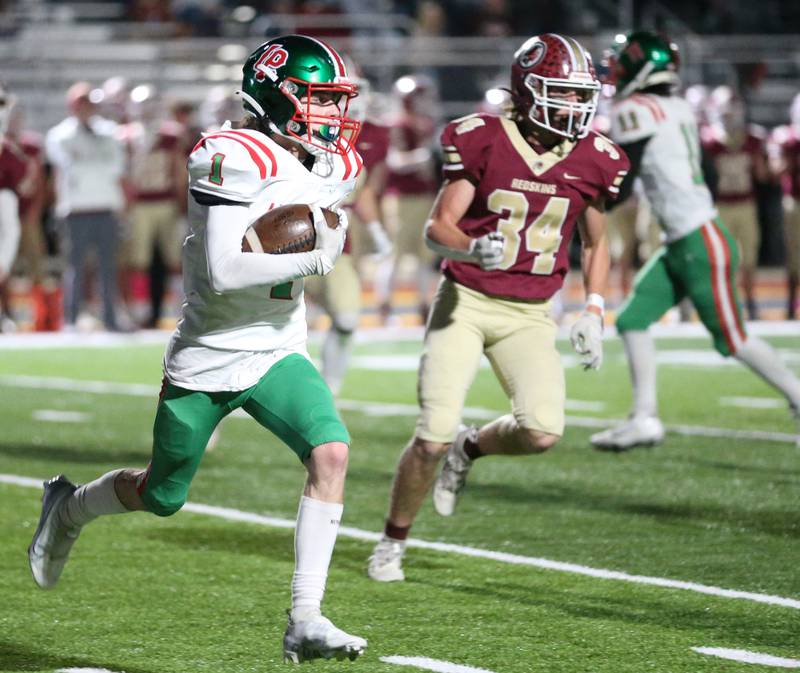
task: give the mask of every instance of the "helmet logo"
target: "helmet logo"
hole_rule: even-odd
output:
[[[547,45],[543,42],[539,41],[528,51],[520,55],[518,59],[518,62],[521,67],[527,69],[533,67],[542,61],[547,50]]]
[[[271,81],[276,81],[278,77],[276,70],[281,67],[287,62],[289,54],[280,44],[275,44],[269,46],[254,65],[254,69],[256,73],[255,77],[257,81],[262,82],[267,76]]]

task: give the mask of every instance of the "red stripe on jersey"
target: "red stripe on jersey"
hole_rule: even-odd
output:
[[[356,172],[354,177],[357,177],[360,173],[363,167],[363,160],[360,156],[355,147],[351,145],[350,148],[352,152],[357,165]]]
[[[272,165],[272,170],[269,176],[274,177],[277,173],[277,160],[271,149],[265,144],[259,140],[244,132],[239,130],[231,130],[227,132],[243,137],[252,143],[267,155]]]
[[[734,288],[731,279],[731,273],[732,255],[728,240],[715,221],[712,221],[711,226],[719,237],[725,252],[725,262],[724,291],[726,292],[734,318],[734,328],[743,343],[746,339],[746,334],[740,313],[737,308],[737,305],[734,294]]]
[[[708,256],[711,262],[711,282],[717,316],[719,322],[727,345],[731,353],[735,353],[735,348],[729,326],[724,314],[722,303],[721,289],[717,281],[716,275],[716,270],[719,264],[719,260],[714,250],[710,235],[705,225],[702,225],[701,231]]]
[[[350,147],[348,143],[346,151],[342,154],[345,170],[342,180],[346,180],[349,179],[352,168],[348,155],[350,151]]]
[[[267,178],[267,169],[265,163],[254,149],[248,144],[236,136],[225,133],[214,133],[203,138],[195,147],[192,151],[192,153],[204,144],[206,140],[220,137],[230,139],[235,141],[244,147],[248,152],[259,169],[260,177],[262,180]]]

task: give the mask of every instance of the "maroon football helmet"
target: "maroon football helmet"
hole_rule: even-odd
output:
[[[573,140],[587,136],[596,110],[600,87],[589,52],[573,38],[552,33],[542,35],[531,37],[515,53],[511,76],[512,100],[517,113],[537,126]]]

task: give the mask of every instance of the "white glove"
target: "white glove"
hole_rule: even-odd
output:
[[[584,370],[593,369],[599,369],[602,363],[603,355],[602,339],[603,325],[603,318],[597,313],[589,311],[584,311],[572,327],[570,334],[571,343],[576,352],[582,356],[581,360]]]
[[[375,253],[380,257],[389,257],[393,251],[393,246],[391,241],[382,225],[379,221],[375,220],[365,225],[370,236]]]
[[[343,251],[348,220],[343,210],[335,210],[339,218],[339,225],[336,229],[332,229],[328,226],[321,208],[316,205],[311,206],[316,236],[315,250],[318,254],[319,259],[318,270],[319,275],[325,275],[332,270],[336,261]]]
[[[500,232],[493,232],[472,240],[469,250],[470,256],[475,259],[483,270],[494,270],[499,269],[503,261],[505,242],[505,237]]]

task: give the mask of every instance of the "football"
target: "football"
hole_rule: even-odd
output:
[[[275,254],[285,254],[313,251],[316,241],[316,236],[311,208],[305,204],[291,204],[269,210],[248,228],[242,240],[242,251]],[[339,227],[339,219],[335,212],[322,208],[328,226],[333,229]]]

